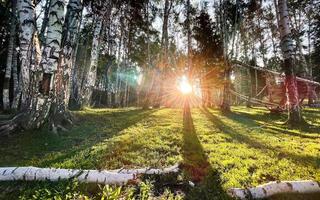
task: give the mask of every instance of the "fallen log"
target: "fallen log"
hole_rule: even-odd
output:
[[[0,167],[0,181],[13,181],[17,180],[34,181],[46,181],[44,180],[54,181],[75,179],[80,182],[93,183],[105,184],[118,185],[123,185],[129,182],[137,179],[138,175],[143,174],[160,174],[175,173],[179,171],[179,165],[174,165],[174,166],[162,169],[154,169],[150,168],[138,169],[133,169],[107,170],[92,170],[70,169],[42,168],[32,167]]]
[[[248,188],[244,189],[238,188],[232,188],[227,191],[229,195],[235,198],[244,199],[261,199],[270,197],[277,194],[290,193],[308,194],[311,193],[320,193],[320,186],[318,182],[310,180],[305,180],[301,181],[292,181],[270,182],[266,184],[260,185],[256,187]]]

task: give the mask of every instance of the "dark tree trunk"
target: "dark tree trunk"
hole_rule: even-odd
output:
[[[3,109],[6,110],[10,109],[10,102],[9,93],[11,74],[12,74],[13,60],[15,44],[16,32],[16,19],[15,21],[16,15],[16,1],[14,0],[12,2],[12,11],[10,29],[10,36],[9,40],[8,53],[6,66],[5,73],[3,89]]]
[[[221,107],[222,112],[224,112],[226,113],[231,111],[230,106],[230,93],[231,79],[230,81],[231,70],[229,66],[226,66],[227,69],[225,69],[224,80],[223,97]]]
[[[228,63],[228,40],[226,32],[227,32],[226,21],[227,20],[222,20],[221,25],[222,29],[222,33],[223,51],[223,57],[225,70],[224,71],[224,81],[223,94],[222,103],[220,107],[222,112],[229,112],[231,111],[230,106],[230,86],[231,82],[230,77],[231,73],[231,69]],[[220,0],[221,12],[221,19],[224,19],[226,16],[226,9],[223,4],[222,5]]]
[[[156,78],[157,82],[156,86],[158,87],[155,102],[153,106],[153,107],[158,108],[160,107],[162,102],[162,98],[165,94],[164,93],[164,88],[163,81],[166,76],[166,72],[168,64],[168,49],[169,43],[168,32],[169,18],[173,2],[173,0],[165,0],[163,15],[162,35],[161,42],[162,53],[161,54],[161,62],[159,68],[160,72],[160,76],[157,80]]]

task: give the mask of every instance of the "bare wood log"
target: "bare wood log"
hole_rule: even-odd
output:
[[[238,188],[232,188],[228,190],[228,194],[233,197],[235,198],[244,199],[258,199],[267,198],[277,194],[288,193],[298,193],[302,194],[313,193],[320,193],[320,186],[318,182],[310,180],[305,180],[301,181],[290,181],[274,182],[270,182],[266,184],[260,185],[256,187],[244,189]]]
[[[106,184],[123,185],[129,182],[129,181],[136,180],[139,174],[160,174],[175,173],[179,171],[179,167],[178,164],[167,168],[161,169],[146,168],[140,169],[129,169],[107,170],[91,170],[69,169],[43,168],[31,167],[0,167],[0,181],[14,181],[18,180],[33,181],[46,181],[44,180],[55,181],[75,179],[80,182],[93,183]]]

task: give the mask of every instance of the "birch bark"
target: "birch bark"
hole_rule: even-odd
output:
[[[50,90],[52,90],[53,82],[52,84],[53,79],[58,67],[58,63],[60,55],[60,50],[62,34],[62,26],[64,19],[64,0],[51,0],[49,15],[49,22],[47,30],[47,34],[44,46],[42,53],[42,58],[40,64],[43,70],[42,90],[45,95],[48,95]]]
[[[288,124],[291,125],[297,125],[303,121],[299,104],[299,99],[297,86],[296,77],[294,72],[293,49],[293,43],[292,36],[289,24],[290,24],[287,4],[287,0],[278,0],[279,18],[279,29],[281,41],[281,49],[283,54],[284,62],[283,66],[285,74],[285,83],[288,102],[287,102],[289,111]]]
[[[157,174],[162,174],[175,173],[179,172],[179,165],[177,164],[170,167],[165,168],[161,169],[152,168],[134,169],[128,169],[106,170],[90,170],[68,169],[42,168],[32,167],[6,167],[0,168],[0,181],[14,181],[18,180],[33,181],[43,181],[48,180],[52,181],[69,180],[73,178],[81,182],[94,183],[123,185],[129,182],[138,178],[140,174],[150,174],[148,175]]]
[[[262,185],[255,187],[245,189],[237,188],[232,188],[228,190],[228,194],[234,198],[241,199],[264,199],[272,196],[277,194],[286,193],[284,194],[293,193],[298,193],[302,194],[313,193],[318,193],[320,192],[320,188],[319,184],[315,181],[307,180],[303,180],[305,181],[292,181],[272,182]]]
[[[74,69],[74,64],[73,60],[75,57],[75,55],[77,47],[77,35],[79,31],[80,27],[79,25],[81,21],[82,13],[83,5],[82,7],[83,0],[70,0],[67,7],[67,11],[63,30],[62,46],[63,50],[63,59],[64,72],[63,77],[64,83],[63,97],[64,95],[64,103],[67,105],[69,101],[72,76],[71,74]]]
[[[88,74],[82,96],[82,105],[90,105],[90,103],[92,95],[92,91],[94,88],[96,80],[97,72],[98,59],[99,57],[100,38],[102,26],[102,16],[98,15],[96,17],[96,25],[94,31],[91,53],[91,59]]]
[[[31,61],[29,65],[29,72],[32,76],[29,77],[33,78],[29,80],[30,84],[29,88],[30,92],[31,100],[25,112],[21,113],[22,119],[18,122],[20,127],[24,129],[29,129],[38,128],[44,124],[50,113],[50,110],[52,103],[55,99],[53,94],[50,90],[54,87],[54,80],[58,65],[60,50],[61,38],[63,21],[64,17],[64,0],[52,0],[50,5],[49,18],[49,22],[47,30],[46,38],[43,49],[41,59],[37,52],[39,51],[39,47],[38,34],[34,35],[34,39],[32,44],[32,48],[34,52]],[[41,88],[39,89],[38,83],[42,74]]]
[[[29,93],[30,75],[30,60],[32,45],[32,41],[35,30],[35,10],[34,5],[32,0],[17,0],[17,9],[19,25],[19,41],[20,47],[19,45],[20,55],[19,57],[20,61],[20,66],[21,70],[20,71],[21,77],[20,82],[21,80],[21,107],[25,108],[27,106],[29,98],[28,97]]]
[[[45,41],[45,32],[48,25],[49,19],[49,13],[51,2],[51,0],[46,0],[46,2],[44,8],[45,10],[44,11],[43,20],[40,31],[39,36],[39,40],[40,38],[41,46]]]

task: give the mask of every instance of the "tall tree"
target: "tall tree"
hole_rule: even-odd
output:
[[[34,36],[35,30],[35,10],[34,5],[32,0],[17,0],[17,9],[19,24],[19,41],[20,47],[19,45],[20,53],[19,57],[20,63],[20,70],[21,90],[21,107],[26,108],[29,101],[29,97],[28,97],[30,93],[29,89],[30,79],[30,62],[32,42]]]
[[[64,18],[64,0],[52,0],[50,5],[49,20],[45,41],[40,64],[37,60],[37,55],[35,52],[39,46],[38,35],[33,32],[34,28],[26,27],[29,32],[24,35],[20,41],[20,46],[22,41],[32,41],[29,46],[34,47],[25,54],[31,54],[30,61],[25,67],[28,67],[29,72],[28,76],[29,80],[29,85],[24,86],[29,96],[28,100],[24,105],[22,112],[18,113],[13,119],[6,122],[0,127],[0,133],[9,133],[17,128],[29,129],[38,128],[44,124],[50,116],[51,117],[57,113],[49,111],[56,101],[57,91],[55,87],[61,77],[60,52],[62,33],[62,29]],[[55,131],[59,128],[63,129],[63,127],[54,123],[48,125]],[[28,2],[23,9],[31,9],[32,12],[31,2],[23,1],[24,3]],[[30,25],[28,21],[29,26],[33,26],[34,16],[32,16]],[[39,89],[38,82],[42,74],[42,79],[40,88]],[[27,22],[20,20],[22,27]],[[25,35],[29,36],[32,32],[32,37],[26,37]],[[24,72],[22,67],[20,74]],[[43,71],[40,71],[40,66],[42,67]],[[19,17],[23,19],[24,15]]]
[[[222,86],[219,84],[221,81],[222,64],[223,50],[221,38],[216,25],[212,20],[206,9],[203,9],[198,16],[197,15],[194,21],[193,32],[193,36],[197,44],[196,48],[193,51],[193,60],[194,66],[193,72],[200,73],[206,73],[210,71],[210,77],[204,76],[201,80],[201,85],[202,97],[204,105],[212,105],[211,95],[212,96],[211,90],[214,88],[218,88]],[[215,84],[209,84],[213,82]]]
[[[63,65],[63,86],[62,95],[64,100],[64,104],[67,105],[69,101],[71,84],[72,79],[72,72],[74,72],[75,62],[75,56],[77,49],[78,33],[79,33],[82,14],[83,6],[83,0],[69,0],[64,24],[62,38],[61,47],[63,51],[61,64]]]
[[[278,0],[279,18],[279,29],[281,41],[281,48],[283,56],[284,61],[283,62],[283,67],[285,74],[285,83],[289,109],[288,124],[293,126],[300,124],[303,120],[301,112],[301,109],[299,105],[299,99],[297,85],[296,77],[294,71],[293,45],[293,41],[291,37],[291,33],[288,9],[286,0]]]
[[[74,58],[73,54],[75,53],[76,45],[77,34],[79,30],[79,27],[82,10],[82,0],[70,0],[67,6],[66,16],[64,21],[62,35],[61,34],[60,51],[58,64],[54,80],[54,99],[51,106],[50,111],[49,120],[49,124],[54,132],[56,132],[60,129],[65,130],[64,124],[68,124],[71,123],[71,118],[69,114],[68,107],[69,100],[70,94],[70,86],[71,72],[73,67],[75,67],[72,59]]]
[[[191,35],[191,5],[190,0],[187,0],[186,5],[186,20],[187,38],[187,66],[189,74],[190,77],[192,70],[191,52],[192,50],[191,44],[192,40]]]
[[[45,41],[45,32],[48,25],[49,19],[49,12],[51,1],[52,0],[45,0],[45,4],[42,9],[44,9],[44,13],[43,17],[40,31],[39,36],[39,38],[42,45]]]
[[[86,106],[90,105],[91,100],[92,96],[92,90],[93,90],[96,83],[97,72],[98,60],[100,52],[100,40],[102,25],[103,24],[102,20],[103,20],[102,16],[98,15],[95,18],[95,25],[93,38],[92,42],[91,53],[91,59],[88,72],[88,76],[86,80],[85,87],[81,96],[82,96],[82,106]]]
[[[10,26],[10,36],[9,40],[8,53],[6,66],[5,73],[3,91],[3,109],[6,110],[10,108],[9,89],[10,85],[10,81],[13,64],[13,59],[15,48],[16,28],[16,2],[17,1],[13,0],[11,4],[12,7],[10,21],[11,21]]]
[[[223,47],[223,57],[225,70],[224,71],[224,81],[223,92],[222,103],[220,107],[223,112],[229,112],[230,110],[230,86],[231,82],[230,78],[231,74],[231,68],[228,62],[228,35],[229,37],[228,30],[228,22],[227,20],[229,3],[231,2],[226,1],[220,2],[220,14],[222,35]]]
[[[156,76],[156,95],[156,99],[154,103],[154,107],[160,107],[162,99],[162,97],[164,94],[163,77],[166,76],[168,64],[168,57],[169,37],[168,32],[169,24],[169,20],[174,0],[165,0],[164,4],[163,13],[162,36],[161,34],[161,45],[162,51],[160,57],[160,65],[158,71],[158,72],[160,76]]]
[[[42,86],[42,93],[49,96],[49,91],[53,89],[53,84],[54,76],[58,69],[60,55],[60,51],[62,35],[62,30],[64,18],[64,0],[52,0],[51,2],[49,15],[49,25],[47,30],[47,34],[42,54],[42,58],[40,64],[44,71],[43,75]]]

